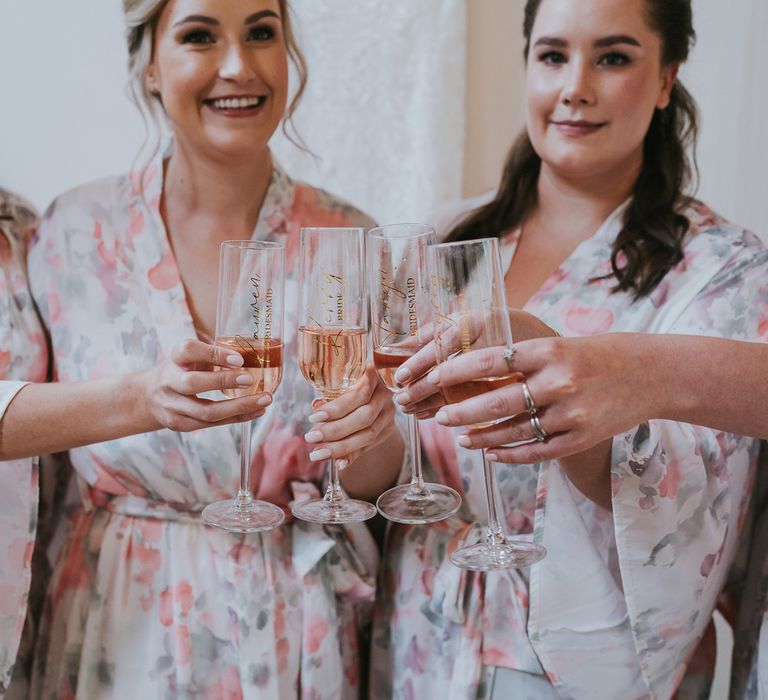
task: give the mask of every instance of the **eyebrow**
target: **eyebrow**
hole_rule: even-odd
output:
[[[215,18],[203,15],[190,15],[178,21],[172,26],[176,27],[188,23],[200,23],[212,26],[218,26],[220,23]],[[280,19],[278,14],[271,10],[264,10],[250,15],[245,19],[244,24],[248,25],[257,22],[266,17],[271,17]]]
[[[626,35],[611,35],[597,40],[593,43],[595,48],[604,48],[620,44],[626,44],[639,47],[641,46],[640,42],[632,36]],[[546,46],[558,48],[564,48],[568,45],[566,41],[562,39],[554,37],[548,37],[544,36],[539,38],[534,44],[534,48],[540,46]]]

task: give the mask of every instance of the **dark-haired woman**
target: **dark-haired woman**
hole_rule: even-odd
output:
[[[454,446],[447,427],[426,425],[422,438],[431,468],[465,493],[461,516],[429,528],[394,527],[389,536],[373,652],[372,688],[376,697],[621,698],[671,698],[709,629],[712,611],[729,569],[748,501],[758,445],[755,440],[672,421],[651,421],[636,425],[592,449],[558,461],[499,466],[500,491],[509,531],[545,544],[548,556],[528,570],[474,574],[457,570],[447,558],[451,551],[481,535],[485,512],[482,469],[477,454]],[[760,339],[758,296],[768,276],[768,253],[758,239],[685,196],[689,172],[686,150],[695,135],[695,104],[676,78],[693,38],[690,0],[530,0],[525,7],[527,130],[512,150],[498,193],[453,213],[443,227],[453,241],[498,235],[502,241],[508,303],[526,310],[565,336],[587,336],[614,331],[686,333],[750,340]],[[398,398],[405,409],[425,418],[442,403],[429,378],[411,384]],[[416,358],[402,367],[419,377]],[[548,431],[546,412],[537,427]]]

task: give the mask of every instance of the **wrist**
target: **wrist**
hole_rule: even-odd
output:
[[[122,427],[130,434],[157,430],[162,427],[151,411],[150,388],[153,373],[151,369],[123,375],[117,378],[117,394],[120,398],[120,404],[119,408],[124,418]]]

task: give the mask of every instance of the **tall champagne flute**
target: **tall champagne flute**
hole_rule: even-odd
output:
[[[432,304],[429,293],[429,279],[427,267],[427,246],[436,242],[433,227],[419,224],[396,224],[369,230],[366,248],[367,252],[372,345],[374,365],[383,383],[392,391],[400,389],[394,378],[397,368],[430,340],[432,335]],[[445,519],[456,513],[461,505],[461,497],[453,488],[423,481],[418,423],[414,415],[407,415],[412,470],[410,483],[395,487],[383,493],[377,501],[377,508],[384,517],[394,521],[409,524],[426,524]]]
[[[282,379],[285,247],[278,242],[249,241],[226,241],[221,244],[217,307],[215,344],[243,356],[243,371],[251,374],[255,380],[249,387],[224,390],[225,395],[231,398],[251,394],[265,393],[274,394]],[[270,503],[254,499],[250,488],[251,458],[251,421],[241,423],[240,488],[234,500],[225,500],[210,504],[203,510],[202,517],[207,524],[229,531],[247,533],[270,530],[280,525],[285,517],[282,509]]]
[[[299,361],[302,374],[311,383],[322,400],[327,401],[338,397],[351,388],[365,372],[368,348],[368,310],[365,296],[364,251],[364,232],[362,228],[304,228],[301,232],[301,248],[299,324]],[[376,507],[368,502],[346,498],[340,486],[337,460],[331,459],[329,463],[329,482],[324,498],[294,503],[292,509],[294,516],[305,521],[328,524],[339,524],[364,521],[376,514]]]
[[[432,293],[435,309],[435,347],[438,364],[458,354],[485,347],[500,346],[512,347],[512,337],[497,238],[430,246],[428,256]],[[527,540],[506,538],[499,512],[495,468],[486,459],[486,450],[482,450],[488,517],[488,525],[484,541],[458,549],[451,556],[451,561],[461,568],[482,571],[528,566],[542,559],[546,553],[544,547]],[[442,390],[447,402],[457,402],[471,395],[486,392],[508,383],[519,381],[519,376],[509,374]]]

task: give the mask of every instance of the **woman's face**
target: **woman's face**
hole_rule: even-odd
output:
[[[609,177],[621,172],[637,172],[642,162],[643,142],[655,110],[667,106],[677,67],[661,65],[662,39],[647,25],[645,0],[543,0],[533,26],[526,72],[527,126],[532,143],[544,165],[568,177]]]
[[[278,126],[285,110],[288,87],[287,51],[278,0],[171,0],[161,13],[156,31],[152,60],[146,75],[148,89],[159,95],[177,139],[204,152],[232,156],[253,154],[263,149]]]

